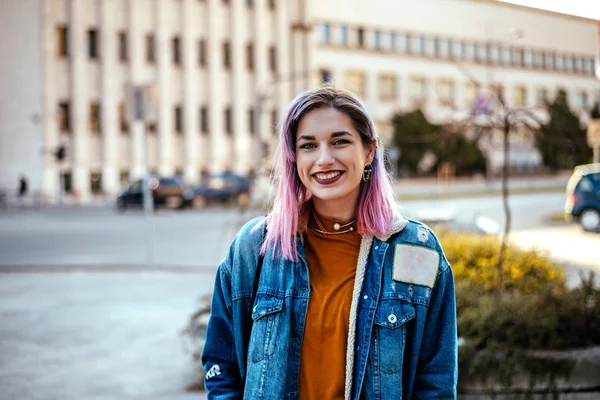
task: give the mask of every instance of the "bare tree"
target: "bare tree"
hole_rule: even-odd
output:
[[[501,179],[502,187],[503,208],[505,219],[504,229],[496,268],[496,280],[494,288],[495,297],[499,297],[504,285],[503,278],[504,260],[512,222],[512,216],[509,203],[509,189],[508,185],[510,170],[509,156],[510,150],[510,132],[519,126],[524,126],[530,133],[535,133],[541,124],[540,119],[530,110],[525,107],[511,107],[505,101],[502,91],[497,89],[487,89],[487,106],[480,109],[474,107],[471,113],[465,118],[458,122],[467,129],[475,130],[476,134],[475,139],[479,143],[485,136],[492,143],[492,136],[495,131],[502,131],[502,150],[503,158]],[[478,89],[482,87],[480,83],[472,80]]]

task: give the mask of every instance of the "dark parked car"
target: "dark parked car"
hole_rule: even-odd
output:
[[[161,207],[173,209],[178,209],[190,205],[193,197],[193,192],[188,188],[176,177],[171,178],[157,177],[150,177],[149,183],[155,207]],[[143,200],[142,181],[139,180],[134,182],[118,195],[117,204],[118,209],[122,211],[130,207],[143,207]]]
[[[219,202],[223,203],[233,201],[239,205],[244,206],[249,203],[252,186],[252,178],[238,175],[233,173],[228,172],[223,174],[206,176],[203,180],[201,184],[193,188],[193,196],[192,205],[195,207],[202,207],[209,203]]]
[[[567,198],[565,206],[565,213],[567,220],[573,220],[578,221],[584,231],[596,232],[600,232],[600,163],[577,166],[567,185]]]

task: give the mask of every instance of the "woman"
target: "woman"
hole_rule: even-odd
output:
[[[425,225],[407,220],[397,213],[391,184],[384,167],[383,152],[372,121],[361,103],[349,93],[327,86],[301,94],[291,104],[283,121],[277,164],[278,189],[273,208],[267,217],[250,221],[240,231],[218,269],[210,319],[202,361],[207,374],[205,382],[209,399],[241,398],[248,399],[456,399],[457,365],[457,333],[453,274],[437,239]]]

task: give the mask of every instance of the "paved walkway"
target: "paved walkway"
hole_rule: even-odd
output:
[[[196,400],[205,398],[204,393],[185,393],[184,388],[196,380],[191,359],[179,333],[194,310],[198,297],[212,291],[213,275],[204,273],[118,272],[77,272],[35,273],[0,273],[0,400]]]

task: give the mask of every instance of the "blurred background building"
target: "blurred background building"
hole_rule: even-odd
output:
[[[300,91],[326,81],[357,92],[365,102],[386,142],[392,136],[390,117],[397,111],[422,108],[433,122],[445,122],[469,113],[477,93],[477,85],[496,87],[510,106],[529,108],[544,119],[543,104],[562,88],[585,123],[588,108],[600,99],[600,85],[593,74],[596,45],[596,21],[487,0],[371,0],[26,0],[1,0],[0,11],[0,188],[16,187],[20,174],[28,177],[32,191],[41,191],[50,199],[57,197],[61,175],[65,190],[84,201],[97,194],[114,195],[123,183],[139,178],[143,171],[143,153],[147,147],[150,171],[164,176],[179,175],[188,183],[196,183],[203,174],[230,171],[250,175],[272,153],[276,127],[289,101]],[[152,85],[156,120],[147,124],[129,122],[126,103],[128,85]],[[540,166],[541,159],[528,134],[515,131],[511,162],[531,166]],[[492,145],[486,150],[492,169],[502,164],[501,151]],[[64,145],[65,159],[58,163],[54,152]]]

